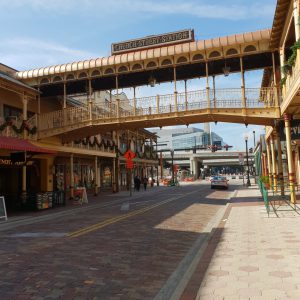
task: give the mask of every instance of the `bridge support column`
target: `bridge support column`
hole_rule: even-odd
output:
[[[295,174],[294,173],[294,169],[292,151],[291,136],[290,119],[291,119],[290,115],[285,113],[284,116],[285,125],[286,141],[287,154],[288,164],[289,188],[290,186],[290,200],[292,204],[295,204],[296,202],[295,188],[294,179]]]
[[[184,80],[185,86],[185,110],[188,110],[188,105],[187,90],[187,80]]]
[[[243,61],[242,57],[240,57],[240,61],[241,77],[241,82],[242,98],[242,107],[245,108],[246,108],[246,101],[245,84],[245,78],[244,74]]]
[[[179,111],[178,110],[178,101],[177,96],[178,98],[177,85],[176,69],[176,67],[175,65],[173,69],[174,71],[174,100],[175,112]]]
[[[208,62],[206,62],[206,94],[207,104],[207,108],[209,109],[211,108],[210,101],[210,92],[209,81],[208,74],[209,76],[208,66]]]
[[[270,147],[269,140],[266,140],[266,146],[267,158],[267,162],[268,174],[270,185],[274,184],[273,183],[272,173],[271,164],[271,160]]]
[[[70,199],[73,199],[74,197],[74,163],[73,154],[71,154],[70,157]]]
[[[92,90],[91,81],[89,78],[88,83],[88,91],[89,97],[88,95],[89,103],[88,101],[89,113],[89,118],[91,122],[92,120]]]
[[[274,143],[273,134],[271,134],[270,138],[271,152],[272,168],[272,172],[273,184],[272,182],[273,189],[276,193],[277,191],[277,178],[276,165],[277,165],[275,156],[275,152]]]
[[[116,108],[117,112],[116,113],[118,119],[120,116],[120,101],[118,91],[119,86],[118,85],[118,77],[116,74],[116,98],[117,96],[116,103]]]
[[[281,144],[280,137],[278,133],[276,128],[274,128],[274,132],[273,130],[275,141],[276,139],[277,153],[278,171],[278,181],[280,185],[281,195],[284,195],[284,188],[283,171],[282,154]]]
[[[156,112],[158,115],[160,111],[159,107],[160,103],[160,97],[158,94],[156,97],[156,104],[157,110],[156,108]]]
[[[66,86],[66,82],[64,82],[63,85],[63,94],[64,92],[63,97],[63,109],[66,109],[67,105],[66,101],[67,103],[67,95]]]

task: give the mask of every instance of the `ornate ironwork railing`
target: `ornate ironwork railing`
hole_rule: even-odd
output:
[[[178,112],[185,112],[197,110],[216,109],[245,108],[259,108],[274,107],[274,88],[248,88],[244,89],[239,88],[235,89],[209,89],[179,93],[138,98],[133,99],[119,100],[112,102],[107,101],[100,103],[92,102],[88,104],[77,107],[68,108],[61,110],[47,113],[39,115],[38,129],[40,131],[59,128],[67,126],[77,126],[83,123],[95,120],[99,121],[103,120],[127,117],[155,115],[168,114]]]

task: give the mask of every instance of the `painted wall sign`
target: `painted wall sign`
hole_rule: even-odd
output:
[[[166,45],[175,44],[194,41],[194,31],[190,29],[189,30],[185,30],[169,33],[157,35],[149,36],[143,38],[130,40],[112,44],[111,49],[112,55],[126,52],[139,50],[141,49],[152,48],[161,46]]]
[[[291,129],[291,139],[294,140],[300,139],[300,120],[292,120],[290,121]],[[282,141],[286,141],[286,137],[285,130],[284,121],[281,121],[279,125],[279,128],[280,138]]]

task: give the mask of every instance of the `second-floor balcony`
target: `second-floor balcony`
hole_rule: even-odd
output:
[[[281,70],[283,74],[281,81],[282,91],[282,98],[281,111],[284,112],[291,103],[295,97],[296,96],[297,96],[300,85],[300,51],[298,48],[297,50],[297,54],[293,61],[289,58],[290,62],[285,64],[286,65],[281,66]]]

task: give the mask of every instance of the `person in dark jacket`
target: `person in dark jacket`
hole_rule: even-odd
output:
[[[140,190],[140,187],[141,181],[138,176],[135,176],[134,179],[134,189],[138,191]]]
[[[146,191],[148,182],[148,178],[146,177],[144,177],[143,182],[145,192]]]

